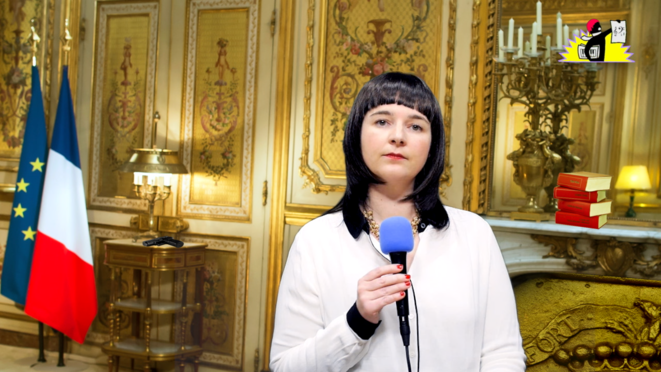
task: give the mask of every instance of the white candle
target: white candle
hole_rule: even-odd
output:
[[[556,21],[556,44],[557,48],[561,48],[562,46],[562,20],[561,18],[557,18]],[[558,13],[559,15],[561,14],[559,13]]]
[[[504,45],[504,39],[503,41],[504,35],[503,31],[501,28],[498,33],[499,53],[499,61],[504,61],[504,53],[503,49]]]
[[[541,35],[542,15],[542,5],[541,1],[538,1],[536,4],[536,20],[538,25],[540,25],[540,27],[541,28],[537,29],[537,34],[539,34]]]
[[[164,186],[171,186],[171,181],[172,175],[170,174],[165,174],[164,177]]]
[[[531,50],[531,46],[529,41],[526,41],[525,44],[525,52],[530,52]]]
[[[537,54],[537,30],[538,26],[537,22],[534,22],[533,25],[533,32],[531,35],[531,41],[530,39],[531,47],[531,53],[535,54],[536,52]]]
[[[508,36],[508,40],[507,47],[508,49],[512,49],[513,47],[513,43],[514,23],[514,19],[512,18],[511,17],[509,21]]]
[[[547,35],[545,41],[546,50],[545,53],[545,57],[546,59],[550,58],[551,36]]]
[[[518,57],[522,57],[523,55],[524,44],[523,43],[523,28],[521,27],[519,27],[518,32],[518,49],[519,47],[518,53]]]
[[[568,25],[564,25],[563,28],[563,42],[567,42],[565,43],[569,44],[568,39],[569,41],[569,32]]]

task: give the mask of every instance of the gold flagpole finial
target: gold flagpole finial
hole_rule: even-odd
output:
[[[72,39],[71,35],[69,31],[69,20],[68,17],[65,21],[64,33],[62,37],[61,36],[62,47],[64,52],[64,56],[63,60],[66,65],[70,64],[69,63],[69,53],[71,49],[71,43]]]
[[[31,27],[31,32],[28,38],[29,44],[30,42],[32,57],[32,65],[35,66],[37,65],[36,52],[37,54],[37,46],[41,39],[40,38],[37,33],[35,27],[36,27],[37,19],[33,17],[30,21]]]

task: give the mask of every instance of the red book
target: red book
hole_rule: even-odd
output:
[[[590,192],[575,190],[563,187],[555,187],[554,190],[554,198],[559,199],[582,201],[593,203],[603,201],[606,197],[606,191],[602,190]]]
[[[603,215],[591,217],[587,217],[572,213],[557,211],[555,215],[555,222],[558,224],[562,224],[574,226],[590,228],[597,229],[601,228],[607,221],[607,215]]]
[[[585,202],[579,201],[574,201],[559,199],[558,202],[558,207],[561,211],[566,212],[578,214],[582,216],[589,217],[597,216],[610,213],[612,201],[610,200],[606,200],[602,202],[592,203]]]
[[[560,173],[558,176],[557,185],[577,190],[588,191],[606,190],[610,189],[611,177],[610,175],[587,172],[576,172],[574,173]]]

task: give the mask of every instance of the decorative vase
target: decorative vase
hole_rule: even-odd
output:
[[[512,161],[515,171],[513,178],[514,182],[521,187],[526,194],[527,200],[527,204],[519,208],[519,212],[528,213],[542,213],[545,211],[538,206],[538,199],[540,191],[551,183],[553,178],[553,168],[562,161],[561,157],[549,149],[548,144],[548,133],[543,131],[526,129],[515,137],[520,141],[520,149],[507,155],[507,159]]]

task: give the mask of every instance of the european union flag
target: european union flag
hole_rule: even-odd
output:
[[[0,293],[17,303],[25,305],[30,274],[42,193],[48,151],[46,126],[43,102],[38,69],[33,65],[32,74],[31,99],[26,123],[22,151],[18,171],[16,188],[14,197],[2,274]]]

